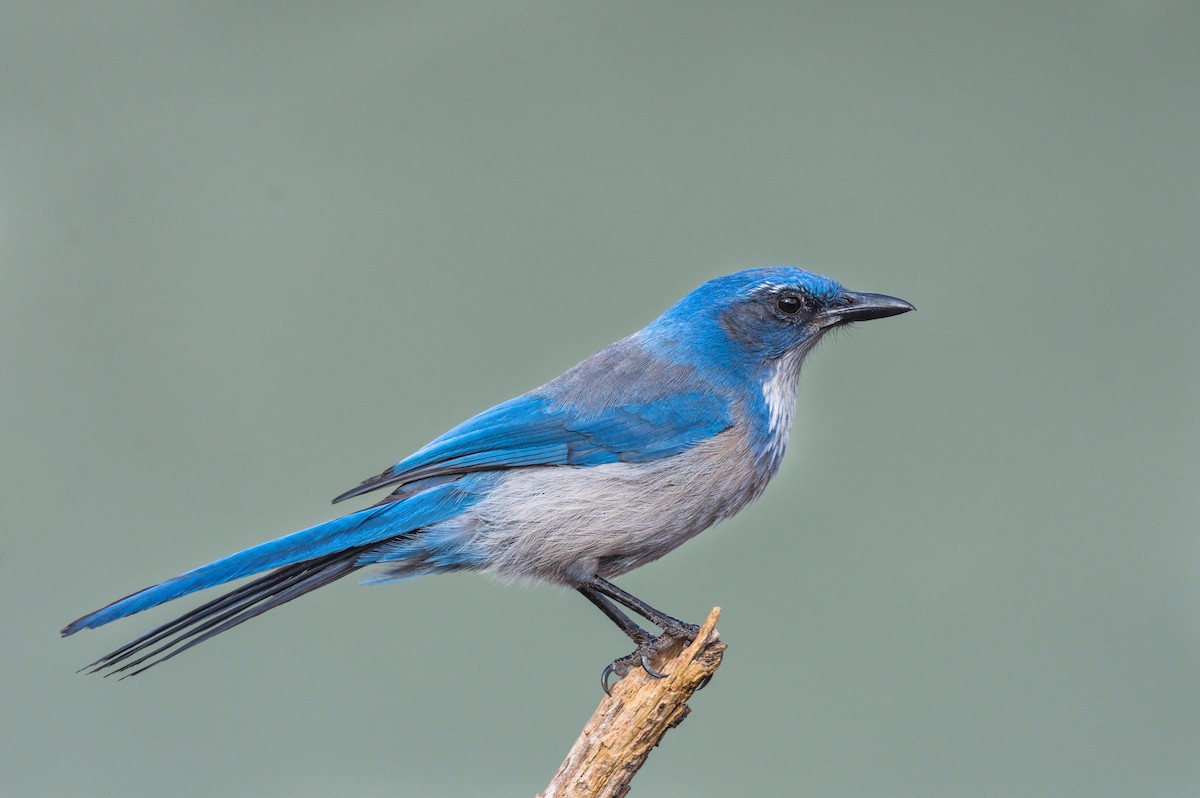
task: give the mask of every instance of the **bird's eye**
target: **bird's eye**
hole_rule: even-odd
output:
[[[793,294],[785,294],[778,297],[776,301],[777,308],[783,313],[789,315],[793,315],[799,312],[803,306],[802,300],[797,296]]]

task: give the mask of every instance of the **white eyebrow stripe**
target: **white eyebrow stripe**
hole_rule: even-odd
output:
[[[760,295],[770,293],[789,288],[787,284],[770,281],[766,281],[756,286],[750,291],[751,295]]]

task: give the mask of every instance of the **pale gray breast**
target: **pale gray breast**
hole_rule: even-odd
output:
[[[588,467],[538,467],[509,471],[495,490],[456,521],[471,539],[470,548],[484,555],[489,570],[504,579],[538,579],[571,584],[589,572],[612,577],[660,557],[709,526],[737,512],[761,492],[766,482],[742,433],[729,430],[679,455],[644,463],[617,463]]]

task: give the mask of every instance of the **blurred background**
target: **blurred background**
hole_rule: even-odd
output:
[[[366,589],[346,580],[260,618],[132,681],[88,679],[74,669],[197,602],[181,602],[62,642],[63,623],[124,594],[236,550],[331,517],[329,500],[473,413],[536,385],[647,322],[704,279],[749,265],[794,264],[915,303],[920,312],[859,327],[824,344],[807,362],[793,442],[778,479],[756,505],[621,584],[665,610],[696,621],[721,604],[727,663],[633,783],[648,796],[1192,796],[1200,790],[1200,23],[1195,1],[1009,3],[8,3],[0,30],[0,383],[4,524],[0,585],[7,650],[0,662],[0,796],[530,796],[544,786],[599,698],[599,670],[629,644],[588,602],[568,591],[504,587],[472,574]]]

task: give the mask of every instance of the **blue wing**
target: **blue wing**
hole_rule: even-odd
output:
[[[639,462],[677,454],[729,428],[734,422],[731,400],[705,391],[675,393],[661,399],[590,408],[560,403],[544,394],[530,393],[494,407],[461,424],[387,470],[333,499],[335,503],[380,488],[453,474],[539,465],[589,466],[615,462]]]

